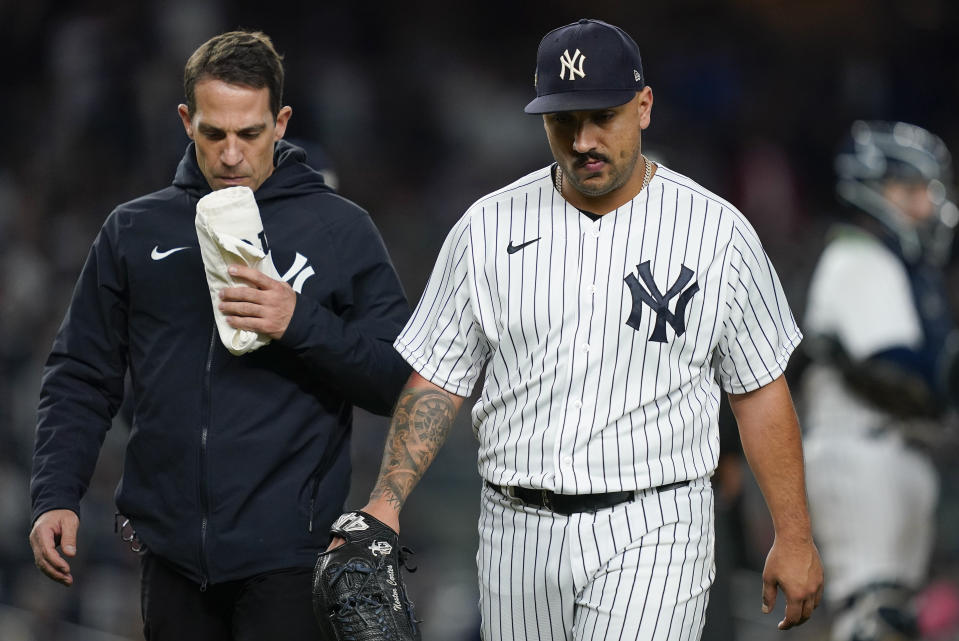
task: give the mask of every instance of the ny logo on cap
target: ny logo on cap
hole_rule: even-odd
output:
[[[583,64],[586,57],[577,49],[571,58],[567,48],[560,58],[561,66],[560,79],[566,79],[566,71],[569,70],[569,80],[575,80],[577,75],[582,78],[586,77],[583,68]]]

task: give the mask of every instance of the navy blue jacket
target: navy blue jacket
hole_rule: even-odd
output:
[[[170,187],[119,206],[108,217],[92,246],[43,374],[31,487],[33,518],[56,507],[77,511],[92,475],[104,436],[121,404],[127,371],[132,382],[134,417],[116,502],[150,550],[199,583],[215,583],[286,567],[309,567],[328,540],[328,526],[343,509],[350,475],[350,436],[353,405],[387,415],[411,370],[391,345],[409,316],[408,302],[377,230],[366,212],[333,192],[306,163],[303,150],[282,141],[275,146],[275,172],[254,192],[276,270],[299,292],[289,327],[281,339],[244,356],[231,356],[218,338],[194,224],[196,200],[211,191],[196,163],[194,145],[190,143]]]

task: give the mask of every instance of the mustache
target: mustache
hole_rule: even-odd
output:
[[[586,163],[594,160],[598,160],[609,163],[609,158],[603,154],[595,153],[589,153],[585,154],[577,154],[576,158],[574,162],[574,167],[579,168],[583,167]]]

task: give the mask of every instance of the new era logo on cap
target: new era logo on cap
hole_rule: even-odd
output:
[[[600,109],[624,104],[633,98],[644,86],[639,48],[630,36],[620,28],[598,20],[584,19],[552,31],[543,38],[539,46],[534,81],[537,97],[526,106],[525,112],[535,114],[586,109]]]

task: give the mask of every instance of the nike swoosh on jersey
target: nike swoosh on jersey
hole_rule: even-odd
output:
[[[540,240],[542,237],[538,237],[532,240],[524,242],[518,245],[513,245],[511,240],[509,244],[506,249],[508,254],[513,254],[530,245]]]
[[[151,253],[151,258],[156,261],[157,260],[161,260],[176,252],[190,248],[188,247],[179,247],[171,249],[164,251],[159,251],[159,246],[155,246]]]

